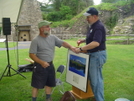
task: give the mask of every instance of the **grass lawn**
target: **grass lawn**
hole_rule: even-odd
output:
[[[124,97],[122,98],[127,98],[133,100],[134,100],[134,79],[133,81],[134,73],[134,45],[127,45],[111,44],[107,44],[107,52],[108,56],[107,63],[104,65],[103,70],[104,81],[105,97],[105,101],[113,101],[117,98]],[[25,77],[26,75],[26,79],[19,75],[19,74],[9,77],[3,77],[1,81],[0,82],[0,101],[31,101],[31,85],[30,87],[31,79],[31,72],[24,72],[26,73],[22,73]],[[66,65],[67,57],[67,49],[63,48],[56,48],[55,56],[54,60],[55,68],[62,64],[62,65]],[[0,51],[0,60],[1,58],[0,65],[0,77],[7,65],[6,51]],[[20,50],[19,51],[19,65],[28,64],[30,63],[26,61],[25,62],[25,58],[29,58],[28,55],[28,49],[22,49]],[[10,63],[14,69],[18,69],[17,65],[16,50],[11,50],[9,51],[10,55]],[[59,90],[55,90],[52,96],[54,101],[59,101],[62,95],[57,91]],[[36,101],[43,101],[44,97],[43,99],[42,95],[44,91],[42,90],[40,90],[38,96],[38,100]],[[65,88],[66,91],[70,91],[72,86],[69,84],[65,82],[64,84]],[[73,39],[69,40],[65,40],[74,46],[76,46],[76,40],[78,39]],[[63,81],[65,81],[66,76],[65,73],[62,78]],[[84,100],[77,100],[80,101],[91,101],[88,99]],[[13,70],[11,68],[11,74],[14,74]]]

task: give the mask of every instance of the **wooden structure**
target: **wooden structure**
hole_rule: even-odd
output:
[[[18,25],[19,34],[18,37],[18,41],[30,41],[31,39],[30,40],[30,35],[31,25]]]
[[[85,99],[89,98],[94,97],[94,95],[90,86],[90,81],[88,81],[87,88],[87,92],[83,92],[83,91],[73,86],[72,87],[72,91],[71,91],[76,98],[79,99]]]
[[[83,91],[74,86],[72,86],[72,90],[71,91],[76,98],[79,99],[86,99],[94,97],[94,95],[91,88],[90,83],[90,81],[88,79],[87,86],[87,92],[83,92]],[[81,51],[81,53],[87,53],[87,51]]]

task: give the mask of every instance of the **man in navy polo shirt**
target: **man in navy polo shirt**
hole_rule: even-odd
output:
[[[106,32],[104,26],[101,21],[100,21],[98,16],[98,12],[95,8],[91,7],[92,8],[88,8],[90,9],[84,13],[84,17],[85,15],[87,18],[87,22],[91,25],[87,33],[87,35],[86,39],[81,39],[77,41],[77,43],[78,45],[84,42],[86,42],[86,45],[82,47],[75,49],[76,53],[80,53],[82,51],[88,51],[86,52],[90,55],[89,72],[89,78],[91,85],[92,90],[94,94],[95,100],[96,101],[104,101],[104,87],[103,83],[102,68],[103,65],[106,61],[106,42],[105,44],[106,38]]]

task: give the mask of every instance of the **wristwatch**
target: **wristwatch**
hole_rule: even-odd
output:
[[[81,47],[79,48],[81,52],[82,51],[83,51]]]

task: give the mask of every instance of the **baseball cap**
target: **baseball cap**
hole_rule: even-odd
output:
[[[43,26],[49,25],[53,23],[45,20],[42,21],[38,23],[38,28],[41,28]]]
[[[88,10],[82,15],[87,16],[94,15],[98,15],[98,12],[96,8],[92,7],[90,8],[88,9],[90,10]]]

